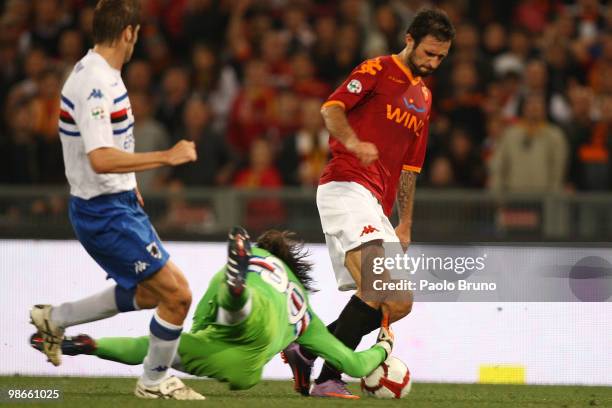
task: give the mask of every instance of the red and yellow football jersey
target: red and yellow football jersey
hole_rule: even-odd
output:
[[[332,157],[321,176],[320,185],[332,181],[352,181],[362,185],[372,192],[382,205],[385,214],[390,215],[396,195],[399,178],[402,169],[420,172],[423,164],[426,149],[432,100],[431,93],[419,76],[415,78],[396,54],[368,60],[359,65],[349,76],[331,95],[323,106],[335,104],[342,106],[346,113],[350,125],[361,141],[370,142],[376,145],[379,153],[379,160],[367,167],[362,166],[357,157],[347,151],[343,144],[333,137],[329,138]]]

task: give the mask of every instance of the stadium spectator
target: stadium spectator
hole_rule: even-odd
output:
[[[582,41],[590,42],[595,40],[598,33],[603,27],[605,23],[604,13],[604,9],[598,0],[577,0],[567,7],[569,14],[573,17],[578,37]]]
[[[253,141],[250,147],[249,158],[249,166],[239,171],[232,184],[236,187],[244,189],[276,189],[282,186],[282,178],[278,170],[274,165],[273,154],[270,144],[264,139],[260,138]],[[285,211],[281,202],[275,198],[254,198],[246,201],[246,213],[245,224],[254,230],[260,230],[266,226],[271,225],[278,225],[283,222],[285,215]]]
[[[510,122],[516,121],[518,118],[519,107],[521,102],[521,74],[514,71],[508,71],[499,78],[499,93],[497,96],[500,110],[499,112],[504,119]],[[496,87],[498,84],[491,84],[489,87],[489,91],[493,91],[492,87]]]
[[[85,39],[86,48],[91,48],[93,45],[93,21],[94,9],[93,5],[86,4],[79,12],[80,12],[78,19],[78,29],[82,32]]]
[[[532,45],[529,37],[527,33],[519,28],[515,28],[510,33],[508,41],[508,51],[500,55],[493,60],[493,64],[494,70],[497,75],[505,75],[508,71],[522,73],[525,67],[527,60],[531,54],[531,49]]]
[[[506,29],[500,22],[493,22],[488,24],[485,28],[481,39],[483,51],[488,61],[492,61],[493,60],[504,52],[507,46],[507,34]]]
[[[443,155],[440,155],[432,159],[428,169],[428,180],[427,187],[438,189],[445,188],[452,188],[456,187],[451,163],[448,157]]]
[[[183,126],[175,137],[185,138],[196,143],[196,150],[199,160],[183,167],[174,169],[170,174],[166,184],[171,195],[162,225],[164,228],[188,230],[192,231],[205,230],[214,226],[216,221],[214,213],[209,203],[189,199],[180,194],[188,187],[209,187],[225,185],[231,181],[235,166],[235,160],[226,142],[213,128],[211,108],[199,95],[195,94],[186,101],[182,120]]]
[[[352,24],[344,24],[338,31],[337,41],[335,51],[335,60],[336,72],[334,78],[334,85],[340,83],[345,76],[349,74],[356,65],[363,60],[361,45],[363,41],[362,34],[359,26]]]
[[[547,45],[544,51],[544,57],[547,65],[549,81],[548,88],[552,94],[565,94],[568,83],[574,83],[578,80],[584,83],[584,75],[580,73],[582,71],[577,65],[571,54],[570,46],[558,40],[555,40]],[[555,110],[555,106],[553,106],[553,113]]]
[[[491,64],[485,57],[481,50],[478,31],[474,25],[469,23],[465,23],[457,27],[457,35],[452,58],[451,59],[451,64],[446,67],[444,72],[448,72],[450,67],[456,66],[459,63],[468,63],[473,65],[477,73],[477,89],[482,90],[482,85],[486,82],[490,82],[493,75]]]
[[[530,0],[521,0],[515,10],[515,21],[523,27],[533,33],[538,33],[544,30],[550,14],[552,10],[552,5],[550,1]]]
[[[140,93],[145,93],[151,92],[153,76],[151,66],[147,61],[141,60],[135,60],[128,65],[126,71],[126,86],[129,92]],[[150,101],[151,105],[153,105]]]
[[[2,150],[4,154],[3,160],[8,171],[3,174],[4,182],[18,184],[36,184],[40,182],[41,176],[38,155],[38,135],[36,135],[33,124],[31,120],[32,114],[32,106],[29,100],[22,100],[13,104],[7,112],[9,128],[9,134],[11,138],[7,144]]]
[[[374,29],[370,31],[364,47],[364,56],[368,58],[372,58],[377,56],[396,52],[402,48],[403,42],[404,32],[400,17],[390,4],[382,4],[376,8],[374,15]]]
[[[252,60],[247,63],[245,70],[245,75],[243,87],[234,100],[230,112],[227,137],[233,148],[242,155],[246,155],[250,148],[252,142],[265,134],[267,129],[272,122],[274,105],[276,93],[275,89],[269,86],[267,79],[269,75],[266,64],[260,60]]]
[[[259,187],[268,188],[276,188],[282,186],[282,178],[278,170],[274,165],[273,158],[273,153],[270,144],[264,139],[260,138],[253,141],[250,150],[248,167],[239,171],[236,176],[233,183],[235,186],[245,188],[255,188]]]
[[[254,45],[263,33],[271,27],[271,22],[268,16],[264,13],[260,13],[253,17],[252,20],[247,22],[245,16],[250,6],[251,0],[238,0],[232,8],[227,27],[227,44],[233,59],[240,63],[246,62],[250,58],[254,57]]]
[[[485,133],[484,127],[485,117],[482,108],[484,96],[479,89],[478,81],[479,79],[476,65],[472,62],[459,62],[453,67],[452,74],[452,86],[447,97],[442,99],[439,105],[442,113],[446,114],[454,125],[464,127],[473,140],[479,143],[484,139]]]
[[[182,126],[183,111],[186,102],[189,96],[190,88],[190,84],[189,75],[186,69],[181,67],[174,67],[167,70],[163,80],[161,93],[156,117],[166,128],[172,136],[177,135],[179,130]]]
[[[521,121],[506,129],[499,141],[490,164],[490,187],[495,191],[523,192],[527,191],[536,192],[550,192],[561,191],[566,170],[568,149],[567,143],[561,130],[546,120],[545,97],[540,94],[532,94],[527,97],[523,105]]]
[[[131,93],[148,94],[147,105],[168,134],[175,136],[183,127],[183,108],[192,92],[198,92],[212,111],[213,129],[245,159],[253,140],[262,137],[280,141],[271,149],[275,152],[283,150],[282,137],[296,135],[296,105],[304,98],[321,97],[337,86],[364,57],[399,52],[403,30],[425,0],[392,0],[384,1],[344,0],[339,2],[258,0],[183,0],[179,1],[151,0],[145,2],[145,21],[141,30],[142,44],[135,49],[135,60],[126,66],[126,84]],[[607,1],[583,0],[557,2],[530,0],[510,2],[475,2],[438,1],[459,29],[448,63],[428,83],[435,95],[428,154],[453,156],[449,153],[450,129],[465,128],[476,151],[482,151],[486,161],[497,143],[486,130],[486,123],[512,124],[521,120],[520,111],[527,94],[545,93],[547,117],[568,131],[568,143],[578,149],[584,128],[599,128],[602,102],[612,91],[612,7]],[[51,69],[66,75],[77,58],[92,45],[93,2],[52,0],[30,1],[6,0],[0,8],[0,139],[8,146],[12,141],[6,116],[17,103],[37,98],[31,108],[40,126],[42,74]],[[601,181],[595,174],[570,171],[569,183],[577,189],[590,189]],[[590,126],[572,93],[578,88],[591,90]],[[580,166],[577,149],[570,167]],[[459,173],[469,173],[469,169],[459,169]],[[50,125],[42,133],[50,133]]]
[[[214,113],[214,127],[217,132],[221,133],[225,133],[228,117],[232,103],[239,89],[239,84],[235,70],[230,65],[225,65],[220,61],[219,52],[213,46],[202,43],[199,43],[194,46],[192,53],[193,79],[193,89],[197,92],[204,96],[209,103]]]
[[[319,76],[330,84],[337,79],[337,69],[335,60],[336,46],[335,46],[338,29],[336,21],[332,16],[323,16],[315,21],[315,29],[316,39],[311,49],[311,53],[313,64],[317,67]]]
[[[32,97],[36,95],[38,91],[38,84],[42,74],[48,66],[49,62],[48,57],[42,49],[34,48],[29,51],[25,57],[23,70],[24,76],[21,81],[16,84],[12,89],[9,95],[9,102],[10,104],[11,94],[13,97],[17,96]]]
[[[172,185],[178,183],[182,186],[212,186],[227,185],[231,180],[235,166],[235,159],[223,137],[212,128],[212,108],[195,94],[186,103],[182,120],[184,127],[180,129],[173,139],[184,138],[195,142],[199,160],[184,166],[173,169],[171,180]]]
[[[182,19],[175,22],[176,27],[173,29],[182,35],[182,39],[190,49],[196,43],[204,41],[213,44],[223,44],[225,37],[225,32],[229,19],[229,9],[233,10],[235,5],[233,1],[205,0],[190,0],[192,1],[174,2],[165,2],[170,4],[175,3],[181,3],[185,4],[183,11]]]
[[[35,131],[47,140],[59,140],[58,125],[60,108],[57,102],[60,98],[61,84],[61,78],[59,72],[51,68],[41,72],[37,87],[37,92],[32,101],[32,119]]]
[[[486,138],[482,144],[481,148],[482,158],[484,163],[488,168],[489,163],[505,129],[506,123],[502,117],[498,115],[489,115],[486,126],[487,134]]]
[[[269,75],[268,80],[269,84],[277,88],[284,88],[291,85],[292,75],[291,65],[289,61],[288,48],[287,40],[280,31],[270,30],[263,35],[262,41],[260,47],[260,57],[264,64],[266,64]]]
[[[17,0],[9,0],[4,2],[4,10],[3,19],[5,23],[10,23],[11,31],[10,36],[16,46],[20,36],[23,32],[31,30],[30,25],[32,22],[31,18],[32,10],[32,2]],[[4,32],[1,34],[8,34]]]
[[[588,143],[594,131],[595,123],[593,119],[594,103],[594,96],[592,90],[588,88],[580,86],[573,86],[569,92],[569,98],[571,110],[569,119],[563,128],[568,142],[570,154],[569,159],[569,163],[568,180],[570,187],[580,190],[585,189],[588,181],[583,174],[582,168],[584,163],[581,159],[579,153],[579,149],[581,145]]]
[[[142,46],[136,48],[135,52],[136,58],[146,58],[151,66],[153,75],[158,78],[163,76],[177,64],[181,60],[177,58],[178,54],[174,57],[171,46],[166,38],[157,26],[151,25],[143,27],[142,38]]]
[[[271,139],[277,141],[281,141],[289,135],[294,133],[300,126],[300,100],[298,96],[290,90],[284,90],[279,93],[272,103],[270,115],[270,122],[267,131],[267,136]]]
[[[548,69],[546,63],[541,60],[530,60],[525,68],[523,82],[523,88],[521,91],[521,97],[520,104],[523,104],[528,95],[537,93],[545,96],[546,100],[546,108],[547,116],[552,119],[555,123],[559,123],[563,122],[564,113],[568,110],[566,102],[562,94],[553,92],[549,83]]]
[[[59,51],[59,64],[63,72],[63,80],[67,77],[74,66],[85,52],[84,45],[84,41],[82,33],[77,30],[71,29],[63,32],[59,40],[58,53]]]
[[[284,139],[278,160],[278,166],[285,185],[299,186],[299,185],[312,187],[317,185],[321,174],[329,155],[328,146],[329,134],[324,125],[320,112],[322,100],[314,98],[310,98],[303,101],[301,105],[301,127],[293,134]]]
[[[475,149],[473,140],[465,129],[459,127],[452,130],[449,151],[449,160],[451,165],[453,178],[456,186],[462,188],[483,188],[486,172],[481,157],[480,152]]]
[[[330,86],[317,78],[315,74],[315,68],[309,56],[306,52],[300,52],[291,57],[292,90],[297,94],[304,97],[309,97],[324,98],[330,91]]]
[[[130,89],[130,100],[135,120],[134,132],[135,146],[135,152],[144,152],[166,150],[171,146],[171,139],[167,132],[161,123],[154,119],[151,105],[149,101],[151,97],[147,92],[132,92]],[[168,172],[168,168],[162,168],[147,170],[136,174],[137,184],[141,192],[145,193],[149,191],[157,189],[161,187]]]
[[[305,8],[296,2],[288,2],[282,17],[285,27],[281,32],[284,40],[287,45],[288,53],[292,55],[300,51],[304,51],[309,49],[315,40],[315,36],[308,22],[308,17]]]
[[[573,145],[576,149],[574,159],[576,174],[576,187],[581,190],[598,191],[604,191],[612,189],[612,167],[610,163],[610,155],[612,144],[612,95],[607,95],[600,99],[600,120],[594,123],[588,120],[586,113],[582,113],[582,120],[574,126]],[[587,98],[591,95],[579,95],[574,95],[574,103],[583,103],[588,106],[589,99],[581,102],[580,98]],[[574,111],[579,115],[580,111],[577,106]],[[578,127],[580,123],[583,127]]]
[[[362,0],[340,0],[337,9],[339,20],[346,24],[354,24],[364,30],[368,25],[368,5],[366,1]]]
[[[601,51],[600,58],[595,61],[590,71],[588,81],[589,79],[589,84],[596,92],[600,92],[604,91],[604,84],[606,81],[606,75],[610,75],[610,68],[612,65],[612,32],[608,32],[602,36],[600,45]]]
[[[38,0],[33,2],[34,16],[33,23],[30,30],[24,32],[20,40],[20,47],[22,51],[26,51],[33,47],[42,48],[48,56],[55,57],[59,56],[59,41],[63,32],[71,24],[70,17],[64,13],[59,0]]]
[[[60,73],[53,69],[47,69],[41,76],[37,95],[31,102],[31,119],[34,131],[38,136],[40,179],[41,183],[63,184],[65,180],[62,150],[61,143],[59,138],[58,127],[60,108],[57,102],[60,98],[61,82]]]
[[[575,41],[576,35],[576,28],[572,17],[570,13],[566,9],[559,12],[555,19],[547,28],[544,33],[545,39],[548,35],[548,37],[552,37],[561,41],[566,44],[570,44]]]

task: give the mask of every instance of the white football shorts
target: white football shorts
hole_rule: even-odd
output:
[[[390,222],[378,201],[370,191],[363,186],[355,182],[334,182],[318,185],[317,194],[317,204],[322,226],[339,290],[344,291],[357,289],[356,283],[345,265],[345,256],[347,252],[373,240],[382,240],[386,242],[398,242],[399,240]]]

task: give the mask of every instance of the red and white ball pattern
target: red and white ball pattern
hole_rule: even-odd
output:
[[[389,357],[370,374],[361,380],[361,388],[364,394],[372,397],[383,399],[397,399],[405,397],[410,391],[411,385],[410,373],[406,365],[400,360],[394,357]]]

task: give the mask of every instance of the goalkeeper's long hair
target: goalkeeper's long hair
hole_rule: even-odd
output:
[[[295,232],[274,230],[267,230],[258,237],[257,242],[257,246],[269,252],[284,262],[294,273],[306,290],[310,292],[315,292],[316,290],[313,286],[314,281],[310,275],[313,264],[307,260],[309,253],[304,247],[304,242],[298,239]]]

